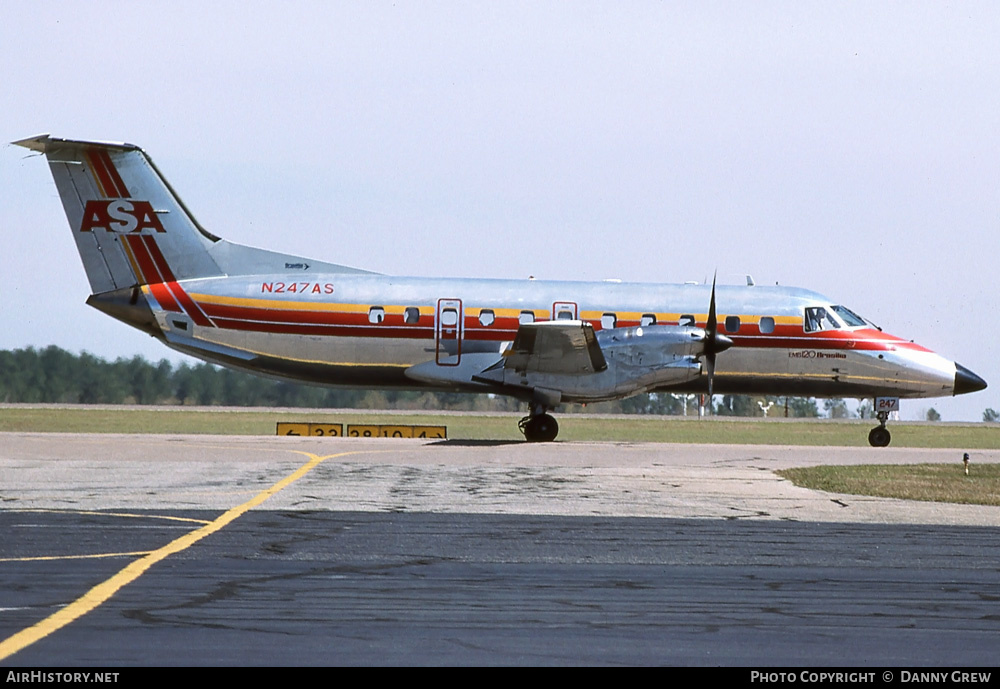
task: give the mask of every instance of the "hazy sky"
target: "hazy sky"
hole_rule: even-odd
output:
[[[994,2],[725,2],[491,3],[17,2],[6,2],[0,31],[1,127],[5,142],[47,132],[55,136],[127,141],[144,146],[206,229],[231,240],[389,273],[416,275],[598,279],[612,277],[652,282],[703,280],[717,269],[721,282],[741,283],[750,272],[759,283],[806,286],[970,368],[992,384],[985,392],[952,399],[903,401],[903,418],[916,418],[932,405],[948,420],[981,420],[984,407],[1000,408],[1000,362],[991,308],[1000,298],[996,275],[1000,244],[1000,6]],[[89,289],[46,163],[20,148],[0,145],[0,300],[4,317],[0,348],[56,345],[105,357],[184,358],[148,337],[84,305]]]

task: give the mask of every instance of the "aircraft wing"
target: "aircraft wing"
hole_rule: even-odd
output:
[[[581,321],[558,320],[521,325],[510,348],[504,355],[504,368],[522,372],[557,374],[575,374],[598,373],[607,369],[608,365],[596,338],[593,327],[590,323]]]

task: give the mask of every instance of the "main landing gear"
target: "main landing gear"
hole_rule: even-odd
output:
[[[881,425],[872,429],[868,437],[870,445],[874,447],[885,447],[889,445],[891,440],[891,435],[886,425],[889,415],[889,411],[877,411],[877,417]]]
[[[518,425],[527,442],[552,442],[558,434],[558,425],[555,418],[547,413],[548,409],[544,405],[532,404],[529,416],[522,418]]]

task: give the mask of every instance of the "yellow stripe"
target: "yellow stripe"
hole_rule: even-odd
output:
[[[152,566],[169,556],[185,549],[202,539],[220,530],[245,513],[304,476],[324,460],[359,453],[347,452],[321,457],[307,452],[295,451],[310,458],[310,461],[288,476],[245,503],[229,510],[205,526],[178,538],[164,546],[133,562],[104,582],[92,588],[81,597],[42,621],[13,635],[0,643],[0,662],[12,655],[58,630],[98,607],[111,598],[117,591],[138,578]]]
[[[148,296],[149,292],[146,286],[148,282],[144,276],[136,260],[130,247],[126,241],[122,240],[119,242],[124,251],[131,266],[133,273],[136,278],[142,285],[143,292]]]
[[[464,310],[467,317],[479,317],[482,311],[492,311],[497,318],[518,318],[523,311],[531,312],[537,317],[548,317],[548,311],[536,309],[492,308],[490,307],[471,307]]]
[[[348,304],[323,302],[288,301],[277,299],[256,299],[220,296],[200,293],[190,293],[191,298],[199,302],[210,304],[271,309],[339,312],[350,313],[368,313],[371,305]],[[421,315],[431,315],[434,309],[425,307],[421,311]],[[385,306],[386,309],[398,309],[398,314],[403,312],[404,307]]]
[[[417,307],[397,305],[371,304],[323,303],[274,299],[257,299],[221,296],[201,293],[191,293],[190,296],[197,301],[209,304],[283,310],[295,310],[352,313],[368,313],[372,305],[381,306],[386,313],[403,314],[406,308],[418,308],[421,316],[432,316],[435,312],[435,308],[425,306]],[[475,307],[468,307],[464,309],[466,317],[477,317],[484,310],[492,310],[496,317],[516,318],[524,311],[532,312],[537,318],[550,318],[550,312],[545,309],[530,309]],[[582,310],[579,317],[585,320],[600,320],[604,313],[614,313],[619,320],[638,321],[649,312]],[[662,313],[652,312],[658,323],[667,323],[679,321],[681,313]],[[787,316],[773,316],[775,323],[779,325],[799,325],[802,321],[801,317]],[[756,323],[764,316],[752,314],[740,314],[739,317],[743,323]],[[707,320],[707,314],[692,314],[699,323]],[[720,318],[730,315],[737,314],[720,314]]]

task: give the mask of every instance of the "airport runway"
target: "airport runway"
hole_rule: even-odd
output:
[[[820,463],[960,461],[961,451],[945,450],[585,443],[526,444],[252,437],[0,434],[0,662],[4,665],[424,664],[969,665],[995,665],[1000,625],[1000,509],[824,494],[797,488],[772,474],[774,469]],[[972,464],[1000,461],[1000,451],[978,451]]]

